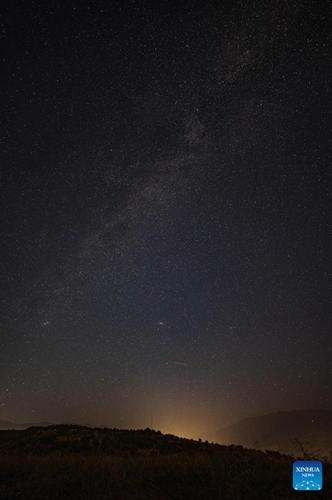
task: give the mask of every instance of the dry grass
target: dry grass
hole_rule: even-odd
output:
[[[3,483],[5,492],[21,492],[21,500],[132,500],[136,499],[155,500],[205,499],[248,500],[306,498],[303,493],[292,491],[291,480],[293,458],[273,452],[266,453],[234,446],[227,447],[166,436],[149,431],[116,431],[81,428],[50,428],[44,429],[37,428],[26,431],[0,431],[0,490]],[[310,500],[317,498],[332,498],[331,464],[325,463],[324,468],[324,487],[322,492],[310,492]]]

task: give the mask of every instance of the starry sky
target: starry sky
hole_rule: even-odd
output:
[[[331,36],[327,21],[331,15],[329,2],[306,0],[191,2],[167,1],[57,2],[47,3],[20,0],[6,3],[1,26],[1,180],[0,418],[17,422],[68,422],[131,428],[152,427],[189,438],[248,417],[281,410],[332,408],[331,273]]]

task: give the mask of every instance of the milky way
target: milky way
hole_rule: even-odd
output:
[[[330,269],[331,157],[330,46],[328,3],[278,0],[272,4],[261,1],[214,7],[192,3],[189,8],[170,1],[163,6],[113,2],[111,7],[96,1],[88,7],[32,5],[22,1],[8,6],[2,34],[5,69],[2,75],[1,222],[1,249],[0,418],[17,422],[64,421],[133,428],[149,426],[152,414],[155,428],[193,438],[244,417],[280,410],[331,407],[331,274]]]

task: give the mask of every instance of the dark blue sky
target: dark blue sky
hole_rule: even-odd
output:
[[[140,2],[98,2],[65,6],[58,3],[49,6],[23,1],[10,5],[2,27],[3,57],[1,116],[3,134],[1,152],[1,248],[0,419],[16,421],[88,422],[116,427],[147,427],[153,414],[154,426],[162,431],[194,437],[245,417],[280,410],[331,407],[331,162],[330,35],[327,25],[329,3],[278,0],[205,5],[195,1],[186,7],[174,2],[147,5]]]

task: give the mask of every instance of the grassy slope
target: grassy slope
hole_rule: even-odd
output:
[[[0,431],[0,499],[5,497],[4,493],[21,491],[21,499],[64,500],[88,499],[99,500],[112,499],[116,500],[151,499],[161,500],[186,499],[223,499],[238,500],[292,498],[303,499],[332,498],[332,463],[324,463],[324,484],[322,492],[293,492],[291,485],[292,464],[295,458],[273,452],[262,452],[244,449],[239,446],[223,446],[183,439],[151,431],[127,431],[104,429],[94,429],[76,426],[53,426],[46,428],[36,427],[24,430]]]

